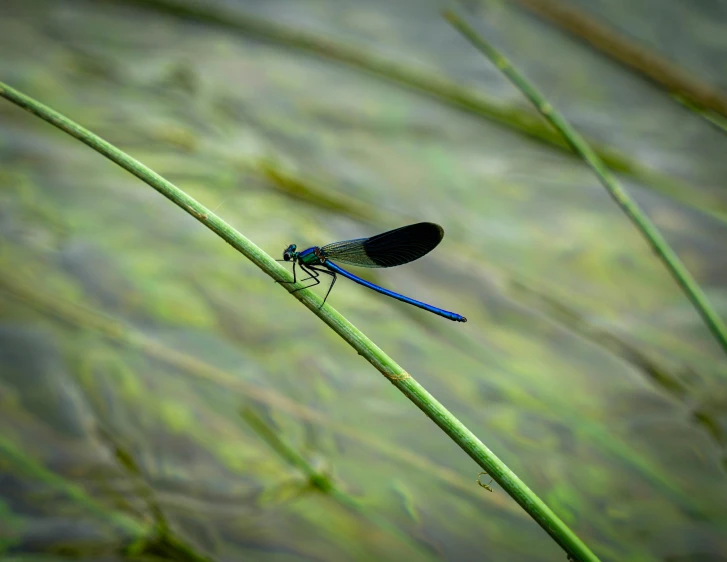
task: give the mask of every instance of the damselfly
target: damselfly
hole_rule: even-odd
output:
[[[339,274],[357,283],[380,293],[439,315],[454,321],[467,322],[465,317],[413,299],[373,284],[343,269],[333,261],[361,267],[378,268],[392,267],[411,262],[423,256],[435,248],[443,238],[444,232],[439,225],[425,222],[406,226],[368,238],[363,238],[333,243],[322,247],[314,246],[298,253],[296,244],[289,245],[284,251],[282,261],[293,261],[293,283],[297,282],[296,264],[309,276],[301,281],[313,280],[309,285],[296,290],[312,287],[320,283],[319,277],[321,273],[332,276],[332,280],[323,302],[324,305]]]

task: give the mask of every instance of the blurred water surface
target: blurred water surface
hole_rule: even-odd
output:
[[[6,0],[0,9],[0,74],[3,80],[67,115],[164,175],[276,257],[293,241],[301,247],[368,235],[421,219],[440,223],[447,235],[434,253],[406,267],[363,273],[372,281],[469,317],[459,326],[343,281],[328,301],[381,346],[479,436],[604,560],[727,561],[727,362],[690,304],[583,163],[519,134],[358,70],[286,46],[132,5],[76,1]],[[488,493],[475,484],[478,467],[324,325],[221,240],[148,187],[71,138],[3,101],[0,116],[0,549],[19,560],[171,558],[163,549],[133,549],[162,518],[189,546],[217,560],[565,560],[565,554],[501,489]],[[726,206],[727,137],[656,88],[505,2],[470,3],[477,23],[582,131]],[[524,106],[518,93],[441,19],[439,2],[271,1],[228,2],[219,6],[329,37]],[[727,12],[719,2],[579,2],[587,10],[722,88],[727,88]],[[723,318],[727,317],[727,223],[627,178],[622,178],[700,282]],[[277,433],[359,502],[356,509],[310,487],[302,473],[276,454],[238,412],[251,406]]]

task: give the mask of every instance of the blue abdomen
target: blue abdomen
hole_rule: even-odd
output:
[[[420,308],[428,311],[453,321],[466,322],[467,320],[464,316],[427,304],[383,288],[358,277],[330,261],[323,262],[327,268],[359,284],[385,295]]]

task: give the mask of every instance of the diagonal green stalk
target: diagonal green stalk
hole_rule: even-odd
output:
[[[611,196],[644,237],[649,245],[687,296],[725,353],[727,353],[727,329],[721,319],[712,308],[705,294],[654,224],[620,184],[602,161],[585,140],[528,80],[512,66],[508,60],[470,25],[451,10],[446,10],[443,16],[499,69],[533,104],[536,108],[562,135],[575,152],[582,157],[591,168]]]
[[[547,533],[571,555],[582,562],[599,560],[578,537],[548,508],[546,504],[466,427],[411,376],[360,331],[329,305],[321,309],[322,299],[310,290],[301,290],[292,294],[315,314],[370,363],[419,408],[455,442],[513,498]],[[290,273],[262,250],[216,215],[161,176],[120,150],[64,116],[20,92],[0,82],[0,96],[46,121],[84,143],[139,178],[209,228],[275,280],[290,281]],[[299,287],[288,284],[280,285],[290,292]]]
[[[308,479],[310,485],[324,493],[330,492],[334,487],[332,480],[329,476],[313,467],[302,454],[285,441],[251,406],[244,406],[240,411],[241,416],[247,423],[275,452],[287,462],[301,471]]]
[[[715,112],[703,109],[691,102],[688,98],[675,94],[671,95],[676,101],[699,115],[716,128],[723,133],[727,133],[727,117],[721,115]]]
[[[704,114],[712,113],[727,118],[727,96],[722,91],[689,72],[675,63],[606,24],[602,23],[595,17],[561,0],[516,0],[518,4],[545,21],[552,23],[570,35],[588,44],[599,52],[684,99],[693,107],[700,108]]]
[[[98,332],[110,341],[140,352],[202,381],[213,383],[228,391],[242,394],[253,403],[281,411],[299,420],[327,428],[344,438],[404,465],[420,470],[459,493],[472,491],[471,482],[467,484],[456,472],[410,450],[380,439],[375,435],[363,432],[359,428],[339,423],[332,424],[326,415],[303,406],[268,389],[256,386],[179,350],[166,347],[153,338],[136,330],[98,310],[72,303],[42,291],[27,280],[4,272],[0,277],[0,291],[29,306],[74,327]],[[637,452],[612,436],[596,424],[589,423],[581,418],[578,423],[583,434],[603,446],[604,450],[622,460],[630,467],[655,484],[660,491],[677,505],[693,513],[704,514],[704,507],[693,497],[684,492],[674,481]],[[503,498],[499,503],[503,513],[513,514],[516,507]],[[565,420],[574,423],[572,416]]]

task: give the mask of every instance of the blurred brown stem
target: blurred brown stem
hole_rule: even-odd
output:
[[[513,0],[518,4],[539,17],[554,24],[563,30],[594,47],[598,51],[627,66],[659,85],[674,93],[678,94],[699,108],[713,111],[727,118],[727,94],[708,84],[666,59],[602,24],[594,18],[575,8],[569,6],[559,0]]]

